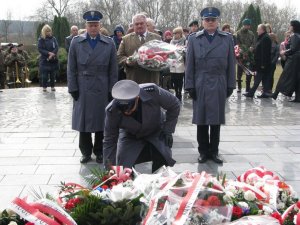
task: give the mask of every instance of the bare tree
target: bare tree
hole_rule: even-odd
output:
[[[6,20],[2,20],[1,25],[1,29],[6,43],[7,42],[9,41],[9,28],[12,23],[11,17],[12,19],[12,14],[10,10],[8,10],[6,14]]]
[[[56,13],[57,16],[59,17],[63,16],[63,15],[67,9],[67,8],[69,5],[71,1],[72,0],[46,0],[46,1],[49,5]]]
[[[125,5],[125,1],[121,0],[93,0],[91,4],[93,8],[96,8],[100,10],[104,17],[103,20],[103,24],[106,28],[111,29],[113,29],[114,26],[121,23],[122,22],[121,19],[123,8],[124,3]]]

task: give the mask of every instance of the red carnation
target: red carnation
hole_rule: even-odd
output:
[[[209,196],[207,200],[210,205],[213,206],[221,206],[221,203],[218,197],[216,196]]]
[[[109,188],[109,186],[107,185],[102,185],[101,188],[105,190]]]
[[[238,218],[242,217],[243,213],[243,211],[240,207],[236,206],[233,206],[232,214],[234,218]]]

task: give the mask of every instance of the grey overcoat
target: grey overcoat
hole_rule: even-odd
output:
[[[103,150],[104,158],[104,162],[108,161],[114,165],[122,165],[131,168],[147,142],[150,142],[162,154],[169,166],[173,166],[175,161],[172,157],[172,153],[170,148],[166,146],[164,141],[159,138],[160,133],[163,131],[166,133],[174,133],[180,110],[180,104],[177,98],[167,91],[154,84],[140,84],[140,98],[142,106],[142,123],[139,122],[132,117],[123,115],[118,109],[114,103],[115,99],[110,103],[106,109],[106,113]],[[162,108],[166,110],[165,117],[161,109]]]
[[[68,87],[68,92],[79,91],[79,99],[73,103],[72,124],[72,129],[82,132],[96,132],[103,131],[104,127],[105,109],[108,103],[108,95],[111,90],[113,85],[117,82],[118,68],[116,57],[116,50],[112,39],[108,37],[100,35],[100,39],[94,49],[91,48],[87,40],[86,33],[82,35],[74,37],[71,43],[68,56],[68,65],[67,69]]]
[[[193,116],[192,123],[199,125],[219,125],[225,123],[225,105],[227,94],[227,89],[230,88],[235,89],[235,58],[232,37],[226,33],[218,30],[216,35],[210,44],[202,30],[189,37],[186,60],[185,83],[185,89],[196,88],[197,100],[193,102]]]

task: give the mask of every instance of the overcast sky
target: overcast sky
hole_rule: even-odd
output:
[[[13,20],[25,19],[30,16],[34,14],[35,10],[39,7],[42,1],[43,0],[1,0],[0,9],[0,19],[6,19],[7,17],[7,11],[11,11]],[[271,3],[272,2],[278,6],[279,7],[283,7],[287,5],[287,4],[291,4],[296,11],[300,14],[300,4],[299,0],[266,0]],[[241,1],[247,2],[251,2],[251,0],[243,0]]]

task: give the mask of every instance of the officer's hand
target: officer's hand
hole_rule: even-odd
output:
[[[79,91],[74,91],[69,93],[71,94],[71,95],[74,100],[77,101],[79,97]]]
[[[231,96],[233,92],[233,89],[232,88],[228,88],[227,91],[227,98]]]
[[[193,100],[196,100],[197,98],[197,96],[195,88],[190,88],[192,89],[187,89],[188,92],[190,96]]]
[[[161,140],[164,140],[166,146],[169,146],[167,147],[172,148],[173,143],[173,139],[172,134],[163,132],[161,132],[160,137]]]

